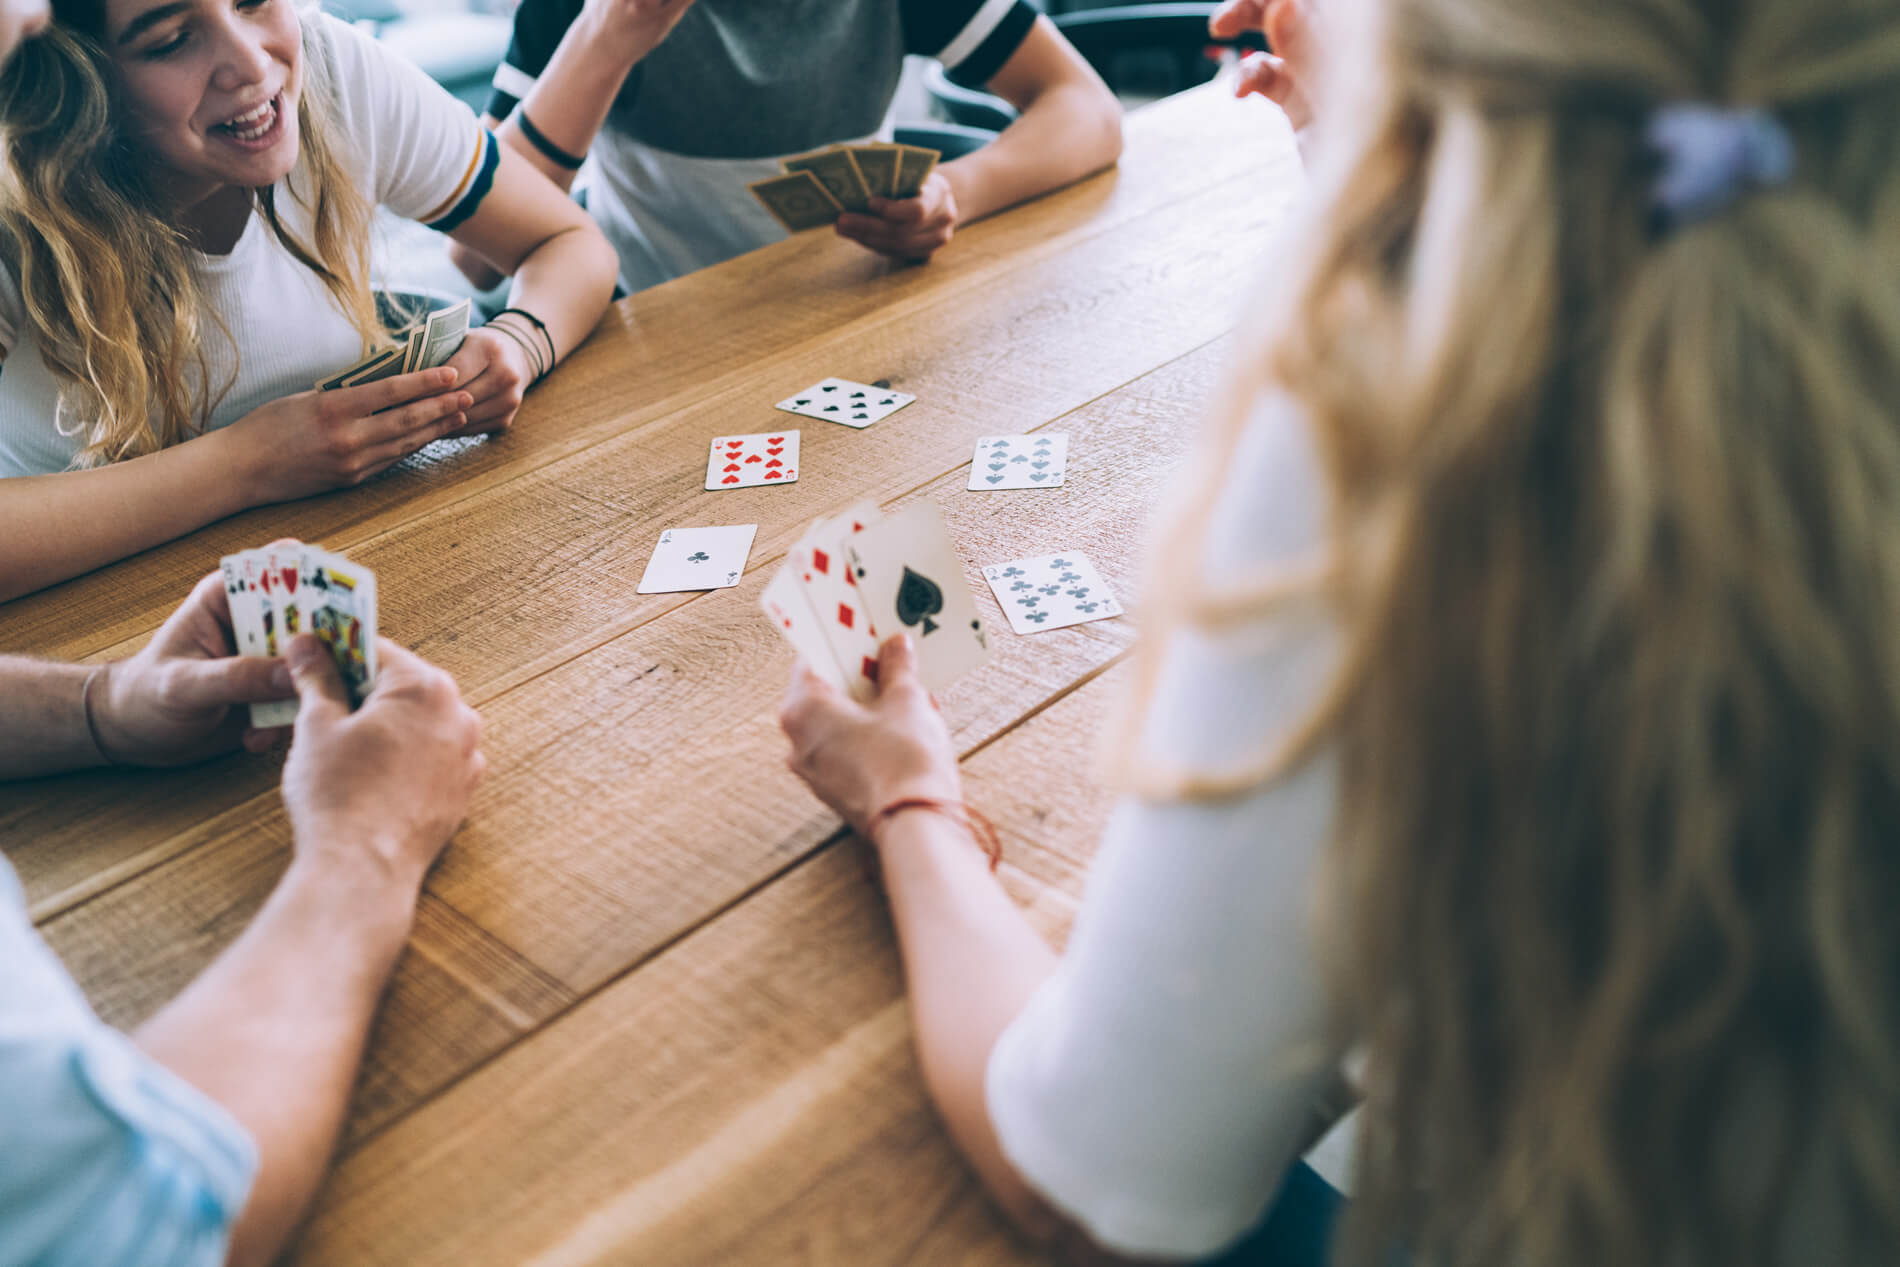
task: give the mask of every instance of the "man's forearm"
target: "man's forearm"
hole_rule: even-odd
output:
[[[1106,100],[1087,81],[1057,85],[1044,92],[993,142],[960,159],[943,165],[943,175],[950,180],[962,221],[974,221],[1101,170],[1115,161],[1121,150],[1120,114],[1111,97]]]
[[[625,45],[601,29],[585,9],[570,27],[534,87],[498,133],[502,140],[528,157],[562,189],[570,188],[577,172],[544,156],[520,129],[519,114],[526,113],[544,138],[574,158],[587,154],[632,66],[651,49]]]
[[[102,666],[87,664],[63,664],[16,657],[0,657],[0,764],[0,778],[25,778],[102,764],[102,758],[94,744],[84,710],[87,678]],[[93,683],[93,703],[97,704],[102,683]]]
[[[252,924],[206,971],[134,1035],[141,1048],[223,1106],[253,1136],[260,1158],[259,1174],[233,1233],[229,1261],[237,1265],[269,1263],[295,1228],[320,1184],[343,1120],[371,1021],[413,920],[416,886],[408,879],[382,876],[366,867],[319,866],[295,862]]]

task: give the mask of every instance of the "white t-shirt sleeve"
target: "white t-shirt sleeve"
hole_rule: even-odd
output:
[[[1109,1250],[1139,1256],[1200,1257],[1226,1248],[1256,1225],[1302,1146],[1330,1116],[1338,1055],[1326,1048],[1324,1006],[1310,942],[1311,875],[1333,820],[1337,762],[1324,752],[1287,776],[1230,802],[1121,804],[1097,855],[1069,946],[1057,971],[999,1040],[987,1070],[987,1104],[1003,1150],[1022,1176]],[[1178,634],[1168,650],[1143,738],[1144,751],[1217,771],[1258,753],[1302,719],[1334,665],[1337,633],[1326,617],[1316,615],[1237,635]],[[1321,494],[1304,422],[1283,402],[1269,402],[1252,422],[1210,527],[1210,576],[1241,566],[1294,560],[1319,539]]]
[[[405,217],[440,227],[450,227],[468,217],[488,191],[499,156],[493,138],[480,124],[472,110],[407,59],[347,24],[321,14],[304,19],[327,50],[335,72],[340,147],[346,149],[374,201]]]

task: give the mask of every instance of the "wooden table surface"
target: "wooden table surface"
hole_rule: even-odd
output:
[[[924,496],[941,505],[990,631],[993,659],[943,695],[973,799],[1004,829],[1006,884],[1052,937],[1065,935],[1109,800],[1090,759],[1124,682],[1135,627],[1128,617],[1019,638],[1008,629],[977,571],[984,564],[1059,550],[1086,551],[1126,603],[1137,599],[1145,523],[1199,428],[1274,231],[1301,183],[1292,140],[1276,110],[1206,87],[1131,113],[1120,168],[965,230],[929,267],[895,267],[825,233],[808,233],[620,302],[572,360],[531,397],[507,438],[439,445],[368,487],[244,515],[0,610],[0,650],[73,659],[116,657],[136,648],[220,555],[289,535],[345,551],[379,573],[383,631],[450,670],[486,720],[490,774],[432,878],[372,1038],[334,1176],[291,1258],[300,1264],[901,1263],[1035,1261],[990,1207],[931,1112],[915,1064],[892,929],[861,849],[786,770],[773,712],[792,658],[756,606],[759,593],[808,521],[869,495],[888,508]],[[290,843],[273,752],[175,772],[93,772],[0,788],[0,847],[22,875],[34,920],[109,1022],[130,1027],[153,1012],[235,937],[285,868]],[[890,382],[919,401],[865,432],[803,420],[803,473],[792,487],[703,492],[708,439],[788,423],[771,403],[827,375]],[[663,527],[758,522],[742,585],[705,594],[636,595],[645,560]],[[1071,434],[1069,477],[1059,490],[964,492],[975,437],[1040,428]]]

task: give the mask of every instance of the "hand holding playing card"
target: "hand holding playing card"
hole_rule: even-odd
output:
[[[780,704],[779,721],[792,746],[787,766],[866,840],[875,814],[894,801],[912,796],[957,801],[961,796],[957,758],[946,724],[920,677],[914,646],[908,634],[888,638],[880,649],[877,676],[880,685],[868,703],[858,703],[801,659]]]
[[[250,730],[242,704],[288,698],[294,693],[286,667],[280,659],[238,658],[227,597],[219,574],[205,576],[146,646],[132,658],[111,665],[91,693],[92,721],[105,756],[116,762],[146,765],[182,765],[231,749],[242,739],[247,747],[262,748],[274,737],[274,732]]]
[[[379,674],[363,705],[352,712],[349,692],[330,655],[314,636],[294,638],[286,655],[300,698],[293,743],[284,770],[282,793],[294,830],[296,864],[343,868],[346,873],[367,874],[371,884],[395,883],[413,892],[465,814],[470,797],[485,772],[480,717],[462,701],[452,677],[389,640],[378,639]]]
[[[466,424],[446,434],[451,436],[472,435],[505,431],[513,421],[534,374],[523,346],[508,335],[484,326],[469,330],[459,348],[445,366],[457,372],[463,390],[473,401],[465,410]]]
[[[950,241],[957,226],[959,214],[952,185],[941,169],[932,169],[916,196],[903,199],[871,197],[869,213],[847,213],[837,217],[836,232],[876,252],[904,260],[923,260]]]
[[[452,390],[457,380],[453,369],[440,367],[330,391],[308,391],[287,396],[255,409],[223,431],[209,433],[237,449],[231,464],[249,484],[253,504],[292,500],[360,483],[432,442],[462,427],[473,398],[465,392]]]

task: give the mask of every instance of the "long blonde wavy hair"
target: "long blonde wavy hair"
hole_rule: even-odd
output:
[[[21,47],[0,77],[0,245],[19,282],[28,324],[61,391],[61,415],[83,427],[83,445],[73,465],[96,466],[154,452],[200,433],[229,383],[210,384],[203,347],[210,334],[231,338],[218,314],[207,307],[193,267],[194,253],[144,154],[131,138],[136,131],[118,94],[112,60],[103,46],[103,0],[55,0],[50,28]],[[253,191],[258,210],[286,250],[321,279],[336,305],[363,335],[366,349],[387,342],[369,287],[370,204],[327,142],[322,124],[332,111],[334,73],[321,40],[311,38],[305,17],[303,94],[298,113],[301,158],[281,191],[310,211],[313,241],[300,242],[278,218],[279,186]]]
[[[1269,621],[1295,596],[1321,595],[1342,630],[1341,667],[1297,736],[1243,768],[1172,779],[1173,796],[1237,795],[1330,744],[1343,772],[1336,832],[1323,868],[1318,921],[1345,1034],[1366,1052],[1363,1147],[1342,1261],[1388,1267],[1396,1249],[1435,1267],[1857,1267],[1900,1260],[1900,3],[1883,0],[1370,0],[1363,44],[1347,41],[1325,91],[1321,167],[1306,235],[1278,254],[1294,272],[1168,536],[1167,557],[1192,557],[1254,399],[1285,391],[1309,416],[1331,500],[1326,552],[1312,578],[1212,593],[1192,578],[1158,579],[1142,680],[1152,684],[1171,629]],[[1670,234],[1651,231],[1649,198],[1659,166],[1644,129],[1657,105],[1680,101],[1761,105],[1785,123],[1799,155],[1795,179]]]

